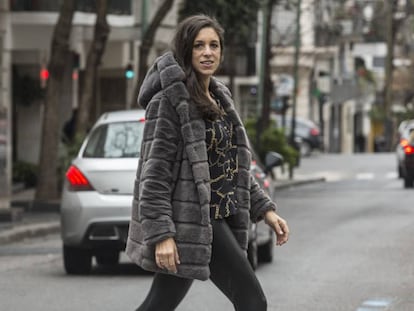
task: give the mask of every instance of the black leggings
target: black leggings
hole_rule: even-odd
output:
[[[259,282],[249,263],[247,258],[239,245],[225,220],[212,220],[213,232],[212,255],[210,265],[210,278],[213,282],[228,298],[233,304],[236,311],[263,311],[267,310],[267,302]],[[150,290],[146,298],[140,307],[135,311],[173,311],[179,304],[185,296],[192,284],[193,280],[162,273],[156,273]]]

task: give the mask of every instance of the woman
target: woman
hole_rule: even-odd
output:
[[[196,15],[186,19],[178,25],[172,50],[157,59],[148,72],[139,94],[138,103],[146,109],[146,122],[134,193],[133,209],[126,252],[132,260],[144,269],[156,272],[149,294],[138,310],[174,310],[186,294],[194,279],[205,280],[209,278],[231,301],[237,310],[266,310],[266,299],[246,256],[249,221],[257,222],[264,219],[276,233],[278,246],[288,241],[289,230],[286,221],[275,213],[276,206],[260,188],[249,172],[251,156],[244,127],[234,107],[231,95],[227,88],[213,77],[223,58],[223,30],[216,20],[204,15]]]

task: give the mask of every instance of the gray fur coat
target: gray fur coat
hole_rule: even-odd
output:
[[[157,267],[155,261],[155,243],[173,236],[176,242],[181,263],[178,267],[177,275],[182,277],[205,280],[210,276],[209,265],[211,254],[212,230],[210,222],[210,196],[209,169],[205,139],[205,123],[190,98],[184,82],[185,74],[174,58],[171,51],[158,58],[148,72],[139,94],[138,103],[146,109],[146,119],[140,159],[137,171],[134,193],[132,216],[130,223],[126,251],[131,260],[146,270],[158,272],[167,272]],[[222,83],[212,78],[210,89],[223,105],[234,125],[237,141],[238,162],[239,166],[236,194],[238,205],[238,213],[234,216],[230,226],[241,248],[246,250],[248,242],[249,221],[259,221],[265,212],[277,207],[260,188],[249,172],[251,157],[247,136],[241,121],[234,107],[230,92]]]

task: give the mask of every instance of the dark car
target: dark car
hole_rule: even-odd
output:
[[[248,255],[248,259],[253,269],[257,268],[259,262],[272,262],[275,242],[273,230],[262,221],[256,224],[251,223],[249,234],[249,241],[247,253]],[[272,198],[273,192],[271,185],[271,181],[267,173],[274,167],[281,165],[283,162],[283,158],[280,154],[273,152],[269,152],[266,157],[266,162],[265,166],[258,160],[257,156],[253,155],[253,160],[250,167],[252,175],[264,191]]]
[[[396,148],[397,162],[398,173],[400,177],[404,179],[404,188],[412,188],[414,180],[414,123],[401,131],[399,143]]]
[[[297,117],[295,119],[295,136],[300,142],[300,146],[299,148],[301,156],[309,156],[313,150],[323,150],[323,140],[319,126],[314,122],[308,119]],[[291,132],[292,118],[289,116],[285,116],[284,123],[283,121],[282,115],[277,114],[273,114],[272,119],[276,121],[276,125],[281,128],[285,128],[285,133],[289,136]]]

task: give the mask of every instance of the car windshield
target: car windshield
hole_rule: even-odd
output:
[[[130,122],[121,122],[106,124],[100,126],[94,129],[90,136],[83,154],[83,157],[90,158],[131,158],[138,157],[140,152],[142,135],[143,131],[144,123],[137,121]]]

